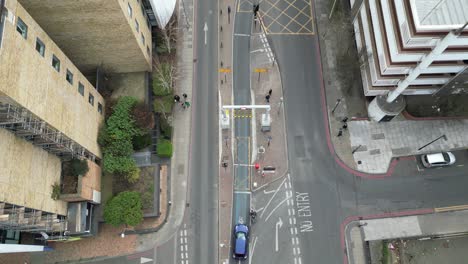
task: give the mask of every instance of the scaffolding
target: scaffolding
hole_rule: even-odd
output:
[[[68,137],[58,130],[54,128],[47,123],[24,108],[0,99],[0,128],[4,128],[7,129],[16,135],[49,152],[63,159],[80,158],[86,158],[95,162],[96,156],[79,144]]]
[[[66,217],[55,214],[29,208],[6,203],[0,203],[0,229],[25,232],[38,233],[44,232],[47,233],[56,233],[63,234],[67,227]]]

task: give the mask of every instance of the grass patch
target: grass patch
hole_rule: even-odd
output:
[[[158,141],[157,148],[157,155],[162,158],[168,158],[172,157],[172,144],[170,140],[163,139],[159,139]]]

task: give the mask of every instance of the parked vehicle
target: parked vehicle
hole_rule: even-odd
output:
[[[439,153],[427,154],[421,155],[421,161],[424,167],[428,168],[435,167],[444,166],[448,166],[454,164],[456,160],[455,156],[450,152],[441,152]]]

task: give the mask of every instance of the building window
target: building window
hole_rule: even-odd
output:
[[[135,18],[135,27],[137,32],[139,32],[139,24],[137,20]]]
[[[58,72],[60,72],[60,61],[54,54],[52,57],[52,67]]]
[[[145,38],[142,32],[141,34],[141,40],[143,44],[144,46],[145,44]]]
[[[45,44],[38,38],[36,38],[36,51],[43,57],[44,57],[45,51]]]
[[[83,97],[84,95],[84,86],[80,81],[78,84],[78,91]]]
[[[103,109],[102,104],[98,102],[98,111],[102,116]]]
[[[89,104],[92,104],[90,105],[94,106],[94,96],[90,93],[89,92],[89,96],[88,100]]]
[[[133,13],[132,8],[132,6],[131,8],[130,3],[128,3],[128,14],[131,19],[132,16],[132,11]]]
[[[73,73],[71,72],[67,69],[66,76],[66,80],[71,84],[73,84]]]
[[[18,17],[16,29],[22,36],[25,40],[27,37],[27,32],[28,28],[27,26],[22,19]]]

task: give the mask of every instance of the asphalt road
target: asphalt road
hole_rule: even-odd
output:
[[[299,232],[300,249],[303,263],[341,263],[343,259],[343,250],[340,245],[340,223],[349,215],[365,215],[415,209],[439,207],[467,203],[468,193],[465,187],[468,183],[467,166],[419,171],[417,165],[417,160],[407,160],[399,162],[392,176],[384,179],[365,179],[356,177],[337,164],[327,145],[324,115],[322,105],[320,65],[316,36],[275,35],[270,37],[280,68],[283,85],[286,119],[288,150],[290,173],[294,192],[297,226],[311,223],[314,231]],[[460,165],[466,159],[467,151],[456,153]],[[256,255],[264,255],[271,254],[271,250],[261,251],[261,245],[257,244]],[[290,241],[290,236],[284,236],[283,241]]]
[[[238,223],[244,223],[248,224],[250,221],[249,217],[250,201],[250,181],[249,176],[250,154],[251,120],[247,118],[234,118],[234,135],[236,139],[235,144],[235,163],[236,164],[234,175],[234,188],[233,203],[232,228]],[[236,13],[234,19],[233,54],[233,83],[234,105],[248,105],[251,103],[250,96],[250,35],[252,20],[252,14],[248,13]],[[224,232],[232,232],[229,229]]]
[[[194,34],[194,45],[196,62],[194,76],[193,100],[192,132],[190,158],[190,204],[187,221],[189,263],[198,264],[204,264],[217,263],[218,227],[218,164],[218,112],[217,69],[218,13],[218,2],[213,0],[198,1],[195,9]],[[206,23],[207,31],[203,31]],[[189,123],[186,128],[189,129]]]

